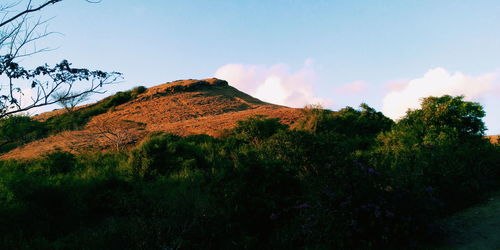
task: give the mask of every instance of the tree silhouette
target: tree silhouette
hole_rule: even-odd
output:
[[[113,83],[122,77],[119,72],[106,72],[99,70],[91,70],[84,68],[74,68],[66,59],[52,67],[46,64],[28,70],[20,64],[22,58],[50,50],[46,48],[36,48],[36,42],[52,34],[52,32],[47,31],[46,25],[49,19],[36,18],[35,14],[54,4],[62,2],[64,0],[45,0],[37,4],[32,0],[20,1],[0,5],[0,53],[0,118],[35,108],[80,98],[93,93],[101,93],[103,85]],[[97,2],[85,0],[91,3]]]
[[[88,94],[81,95],[77,97],[70,98],[66,97],[67,94],[64,92],[59,92],[55,94],[55,98],[60,100],[58,103],[58,105],[65,109],[68,112],[73,112],[77,106],[88,100],[89,96]],[[69,94],[70,96],[74,96],[78,94],[79,93],[73,92]]]

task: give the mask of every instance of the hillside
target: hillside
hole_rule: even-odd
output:
[[[2,159],[15,158],[31,158],[58,148],[74,152],[92,148],[103,149],[133,144],[152,132],[163,131],[180,135],[205,134],[216,136],[226,129],[232,128],[238,120],[242,120],[255,115],[263,115],[274,118],[279,118],[283,123],[290,124],[300,115],[300,110],[263,102],[232,87],[224,80],[212,78],[201,80],[181,80],[163,84],[148,89],[133,100],[117,106],[105,113],[92,117],[82,130],[66,131],[29,143],[22,147],[13,150],[1,156]],[[45,120],[50,117],[64,114],[61,109],[36,116],[37,120]]]
[[[357,109],[348,107],[335,112],[316,108],[293,109],[266,103],[240,92],[219,79],[179,81],[148,89],[141,87],[118,93],[68,113],[61,110],[37,116],[38,121],[22,116],[9,117],[0,124],[0,135],[21,143],[2,148],[8,157],[33,157],[58,147],[76,152],[90,148],[98,149],[78,154],[58,150],[27,161],[0,161],[0,219],[0,249],[322,249],[436,249],[495,249],[498,245],[499,208],[498,195],[490,196],[499,190],[500,149],[476,134],[485,124],[469,120],[483,117],[478,103],[464,101],[462,96],[427,97],[421,109],[409,111],[404,119],[394,122],[366,104]],[[142,140],[145,135],[155,131],[166,131],[179,134],[206,133],[219,136],[179,136],[161,132]],[[272,116],[293,124],[290,130],[276,119],[260,117],[235,122],[256,114]],[[27,143],[22,149],[7,151]]]
[[[499,140],[500,136],[488,136],[489,140],[490,138],[491,143],[496,144],[500,143],[499,142]]]

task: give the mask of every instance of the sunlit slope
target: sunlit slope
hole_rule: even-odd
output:
[[[284,123],[290,124],[300,116],[300,110],[263,102],[232,87],[224,80],[212,78],[201,80],[184,80],[172,82],[150,88],[133,100],[120,105],[105,113],[93,117],[83,130],[62,132],[37,141],[32,142],[20,148],[15,149],[3,155],[2,158],[30,158],[35,157],[58,148],[75,152],[90,149],[112,149],[118,142],[122,145],[131,146],[149,133],[157,131],[163,131],[181,135],[202,134],[217,136],[224,130],[234,127],[237,121],[256,115],[263,115],[274,118],[278,118]],[[60,111],[40,115],[38,119],[42,119],[54,115],[58,115]]]

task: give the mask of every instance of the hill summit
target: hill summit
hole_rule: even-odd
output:
[[[213,78],[199,80],[181,80],[163,84],[147,89],[131,100],[116,106],[104,113],[93,116],[82,129],[61,132],[40,140],[34,141],[4,154],[1,158],[32,158],[56,149],[60,149],[75,152],[91,149],[105,149],[118,148],[132,145],[151,133],[161,131],[185,136],[195,134],[207,134],[213,136],[219,136],[223,131],[234,127],[239,120],[243,120],[256,115],[262,115],[272,118],[277,118],[285,124],[292,124],[300,115],[300,110],[264,102],[238,90],[230,85],[224,80]],[[62,109],[38,115],[35,119],[46,120],[65,113]],[[78,110],[87,109],[100,103],[82,106]]]

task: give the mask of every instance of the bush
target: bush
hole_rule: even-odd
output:
[[[443,97],[431,97],[423,100],[421,109],[408,111],[406,116],[397,123],[392,130],[380,135],[378,139],[378,145],[374,149],[374,154],[370,156],[373,163],[381,169],[386,169],[395,177],[393,182],[403,186],[417,186],[433,188],[437,196],[445,205],[445,212],[455,211],[478,201],[485,194],[494,187],[494,178],[498,172],[500,166],[487,155],[494,155],[493,146],[483,137],[484,125],[480,119],[485,115],[481,106],[476,103],[466,102],[460,97],[443,96]]]
[[[279,119],[273,118],[265,118],[265,116],[255,116],[242,121],[238,121],[237,126],[233,130],[233,135],[237,138],[246,142],[250,142],[254,144],[258,144],[271,136],[281,130],[287,129],[288,126],[280,123]]]
[[[305,117],[290,130],[276,119],[255,117],[240,122],[221,139],[202,134],[184,137],[156,132],[129,152],[111,153],[86,152],[75,155],[67,152],[57,151],[31,161],[0,161],[0,249],[9,249],[230,249],[404,249],[418,246],[418,241],[433,233],[432,224],[436,219],[476,202],[498,186],[500,175],[500,148],[488,143],[482,136],[484,127],[478,122],[483,114],[479,106],[451,97],[425,99],[421,109],[411,111],[396,124],[369,107],[362,105],[360,110],[347,107],[337,112],[326,111],[318,108],[307,109]],[[127,94],[120,94],[100,104],[119,103],[127,99]]]
[[[132,98],[136,98],[139,95],[146,92],[147,90],[147,88],[143,86],[139,86],[132,89]]]
[[[74,155],[66,151],[57,150],[43,155],[39,163],[43,169],[51,175],[68,173],[74,169],[76,164],[76,159]]]
[[[6,152],[25,143],[44,137],[47,133],[47,129],[44,123],[36,121],[31,118],[27,116],[13,116],[0,120],[0,153]]]
[[[248,249],[267,248],[274,237],[273,233],[287,223],[288,218],[288,210],[296,204],[300,191],[300,185],[295,174],[277,161],[259,159],[258,152],[243,147],[239,149],[233,149],[232,160],[231,164],[214,170],[209,190],[214,199],[217,210],[217,219],[224,227],[216,230],[217,238],[220,242],[218,248],[231,249],[229,248]],[[227,238],[232,238],[232,242],[226,241]]]
[[[196,145],[185,141],[180,137],[172,134],[160,133],[152,136],[145,140],[130,152],[129,162],[133,175],[138,178],[142,178],[151,179],[158,175],[166,175],[171,174],[184,168],[206,168],[206,163],[203,156],[203,151]]]
[[[302,116],[293,124],[292,128],[299,130],[303,130],[312,133],[318,133],[326,130],[331,124],[332,115],[332,111],[324,109],[318,105],[311,105],[305,107],[301,110]]]

